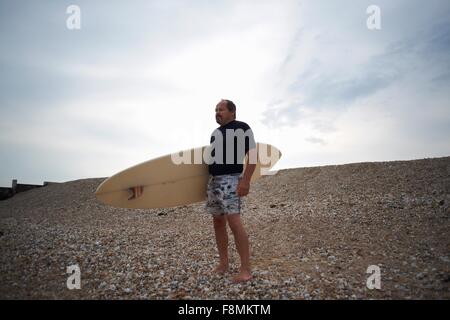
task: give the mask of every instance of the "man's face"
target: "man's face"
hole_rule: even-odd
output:
[[[227,107],[227,101],[223,100],[217,104],[217,105],[215,110],[216,122],[222,126],[233,120],[234,120],[234,113],[230,112]]]

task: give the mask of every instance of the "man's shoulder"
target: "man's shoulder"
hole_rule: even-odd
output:
[[[235,123],[235,127],[237,128],[241,128],[245,130],[251,129],[250,128],[250,126],[245,122],[236,120],[234,121]]]

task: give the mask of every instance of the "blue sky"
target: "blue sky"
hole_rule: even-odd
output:
[[[447,0],[417,1],[180,1],[0,1],[0,160],[1,164],[0,185],[9,186],[13,177],[24,183],[41,183],[45,181],[65,181],[83,178],[108,176],[129,166],[169,153],[207,144],[215,126],[214,107],[222,97],[236,102],[238,119],[246,122],[253,128],[256,140],[273,144],[284,153],[276,169],[370,161],[406,160],[450,155],[450,59],[450,4]],[[81,9],[81,30],[70,30],[66,27],[67,7],[74,4]],[[370,4],[380,7],[381,30],[369,30],[366,24],[369,14],[365,11]]]

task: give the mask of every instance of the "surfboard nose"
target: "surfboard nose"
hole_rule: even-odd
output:
[[[107,181],[109,177],[108,177],[104,178],[104,179],[96,189],[94,193],[95,196],[96,194],[96,196],[102,193],[102,190],[104,185],[106,181],[106,179]]]

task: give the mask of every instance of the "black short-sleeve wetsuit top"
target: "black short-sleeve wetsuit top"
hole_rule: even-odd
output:
[[[209,165],[209,173],[214,176],[219,175],[238,173],[243,173],[243,165],[245,156],[250,149],[256,148],[256,144],[254,138],[253,133],[250,127],[247,123],[235,120],[232,120],[231,122],[214,130],[210,140],[211,146],[214,148],[210,155],[215,159],[213,163]]]

